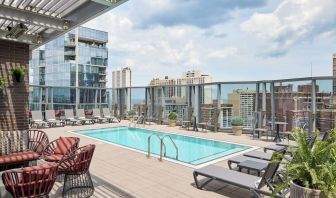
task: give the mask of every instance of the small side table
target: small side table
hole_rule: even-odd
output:
[[[239,171],[241,172],[242,169],[247,169],[248,173],[249,174],[250,174],[250,170],[256,171],[258,174],[259,177],[260,175],[260,173],[266,169],[268,165],[267,163],[263,163],[250,160],[247,160],[238,164]]]

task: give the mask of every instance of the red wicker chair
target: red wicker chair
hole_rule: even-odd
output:
[[[60,163],[59,168],[59,174],[64,174],[65,176],[64,178],[63,197],[88,197],[92,196],[94,192],[94,188],[90,173],[89,172],[89,168],[93,155],[95,149],[95,145],[90,144],[79,148],[70,156],[65,159]]]
[[[77,149],[79,144],[80,139],[76,137],[61,137],[49,143],[45,149],[43,153],[43,157],[42,157],[45,161],[52,162],[58,162],[62,160],[65,157],[69,155]]]
[[[48,197],[48,195],[52,189],[57,177],[58,169],[58,163],[48,163],[42,165],[23,168],[21,169],[5,171],[2,175],[2,179],[5,187],[8,192],[15,198],[32,198],[45,196]]]
[[[28,142],[28,146],[29,150],[35,151],[41,155],[43,155],[42,154],[44,150],[47,146],[49,144],[49,140],[47,135],[44,131],[31,129],[31,130],[28,131],[28,135],[29,137]]]
[[[29,162],[33,162],[39,159],[42,154],[44,149],[47,146],[49,142],[48,137],[45,132],[44,132],[40,130],[30,130],[26,131],[8,131],[5,133],[27,133],[28,139],[27,146],[26,150],[18,151],[9,153],[5,155],[0,156],[0,171],[16,168],[24,167],[29,165]],[[4,141],[5,140],[0,140],[0,141]],[[25,144],[24,141],[23,144]]]

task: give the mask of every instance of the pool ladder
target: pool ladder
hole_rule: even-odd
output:
[[[159,161],[161,161],[163,160],[163,156],[166,157],[166,147],[164,143],[164,139],[167,138],[170,140],[176,151],[176,158],[174,159],[178,160],[178,152],[179,154],[178,148],[175,143],[172,139],[170,135],[165,135],[162,137],[155,133],[152,133],[148,138],[148,152],[147,157],[150,158],[151,152],[151,138],[153,137],[157,137],[160,143],[160,156]]]

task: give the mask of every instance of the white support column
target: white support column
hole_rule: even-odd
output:
[[[219,123],[219,125],[217,124],[219,126],[215,127],[215,132],[217,132],[221,125],[221,123],[223,119],[220,118],[222,118],[221,107],[221,84],[217,84],[217,113],[218,115],[217,119],[217,123]]]
[[[193,104],[194,110],[194,115],[196,118],[196,122],[198,123],[200,119],[200,87],[201,86],[197,85],[193,87],[194,89],[194,106]]]
[[[265,112],[266,112],[267,108],[266,107],[267,100],[266,96],[267,98],[267,93],[266,82],[263,82],[262,97],[262,111]],[[273,85],[273,88],[272,89],[274,93],[274,83]]]
[[[260,83],[258,83],[260,82],[256,83],[256,90],[255,105],[255,112],[258,112],[259,108],[259,101],[260,87]]]
[[[96,89],[95,92],[95,106],[94,104],[95,108],[97,108],[98,102],[98,89]]]
[[[75,47],[76,45],[75,52],[76,53],[75,62],[76,74],[75,78],[76,94],[76,109],[79,109],[80,105],[80,91],[78,87],[79,87],[79,59],[78,61],[79,57],[79,50],[78,43],[79,31],[77,27],[75,34]]]

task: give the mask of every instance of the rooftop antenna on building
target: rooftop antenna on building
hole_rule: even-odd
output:
[[[311,77],[313,77],[313,66],[311,61]]]

